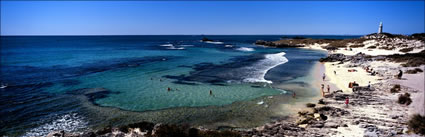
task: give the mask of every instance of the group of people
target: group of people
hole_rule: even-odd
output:
[[[362,68],[365,70],[367,70],[365,71],[373,76],[374,76],[378,73],[372,69],[374,68],[369,68],[369,66],[365,67]]]

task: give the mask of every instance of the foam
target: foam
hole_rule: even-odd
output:
[[[168,47],[173,47],[173,44],[164,44],[162,45],[159,46]]]
[[[79,114],[76,113],[71,113],[73,114],[68,114],[60,116],[56,119],[51,122],[32,129],[27,132],[24,136],[24,137],[41,136],[45,136],[51,132],[54,131],[58,131],[63,130],[66,132],[75,132],[82,129],[86,129],[88,124],[89,123],[85,121],[83,117],[77,115]]]
[[[246,52],[250,52],[255,50],[253,48],[241,47],[236,49],[237,50]]]
[[[225,45],[225,47],[226,47],[230,48],[234,46],[232,45]]]
[[[204,43],[217,44],[223,44],[223,42],[213,41],[207,41]]]
[[[167,49],[180,50],[186,49],[183,47],[177,47],[171,46],[173,47],[168,47]]]
[[[247,72],[251,72],[248,76],[248,77],[243,79],[244,82],[255,83],[267,83],[271,84],[273,82],[268,80],[267,80],[264,78],[267,72],[271,69],[277,66],[285,63],[289,61],[287,59],[285,56],[284,58],[285,52],[281,52],[279,53],[273,54],[269,54],[265,55],[265,59],[263,59],[256,63],[252,66],[245,68]]]
[[[180,45],[178,46],[185,47],[191,47],[195,45]]]

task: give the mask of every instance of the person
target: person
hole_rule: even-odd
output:
[[[402,78],[403,72],[400,70],[399,69],[398,79],[401,79]]]
[[[166,89],[169,91],[171,91],[171,88],[169,87]]]
[[[329,94],[330,92],[330,87],[331,86],[327,85],[327,90]]]
[[[348,107],[349,101],[349,97],[347,97],[345,101],[346,107]]]
[[[296,96],[296,93],[294,91],[293,93],[293,98],[297,97]]]
[[[368,89],[370,89],[370,86],[371,82],[369,80],[368,85]]]
[[[212,94],[212,90],[209,91],[210,96],[214,95]]]
[[[324,84],[321,84],[321,90],[323,93],[324,89]]]
[[[323,81],[325,81],[325,78],[326,76],[324,72],[322,79],[323,77]]]
[[[334,71],[335,76],[336,75],[336,71]]]

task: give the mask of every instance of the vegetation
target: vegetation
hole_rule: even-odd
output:
[[[408,126],[410,131],[412,131],[417,134],[420,134],[425,135],[425,116],[422,116],[418,114],[414,114],[416,115],[413,115],[411,119],[408,122]]]
[[[414,48],[412,47],[408,48],[404,48],[399,50],[401,52],[407,53],[408,52],[413,51]]]
[[[397,54],[385,56],[389,59],[388,60],[396,62],[403,62],[405,63],[401,65],[404,67],[417,67],[421,65],[425,65],[425,50],[422,51],[418,53],[409,53],[402,55]]]
[[[418,73],[423,72],[423,70],[419,68],[415,68],[415,69],[408,70],[404,73],[410,74],[414,74]]]
[[[366,48],[370,49],[375,49],[377,47],[375,46],[370,46]]]
[[[410,105],[412,101],[410,97],[410,94],[409,93],[405,93],[405,94],[400,95],[398,99],[398,103],[401,104],[403,104]]]

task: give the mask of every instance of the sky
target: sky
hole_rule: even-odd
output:
[[[240,34],[244,35],[259,34],[295,35],[306,34],[337,35],[362,35],[378,32],[379,21],[384,23],[384,32],[399,34],[424,33],[424,1],[1,1],[1,35],[167,35],[197,35],[202,34],[209,35],[225,35]]]

